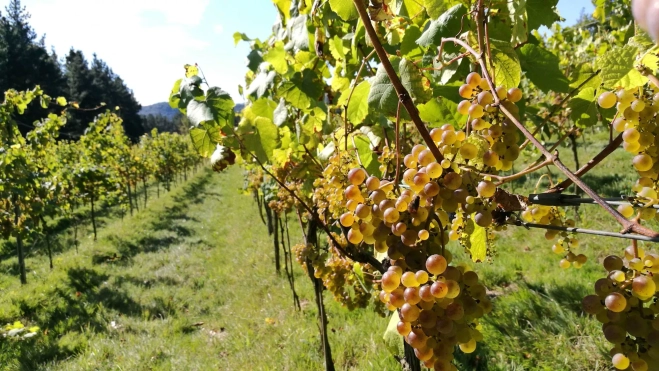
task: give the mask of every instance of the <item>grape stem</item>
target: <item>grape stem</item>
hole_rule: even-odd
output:
[[[659,237],[658,233],[637,223],[633,223],[625,218],[616,210],[608,204],[593,190],[578,177],[567,168],[560,160],[557,155],[553,154],[546,149],[529,131],[501,102],[496,92],[495,86],[482,58],[478,57],[478,61],[482,68],[484,77],[490,87],[495,102],[492,106],[497,106],[500,110],[524,135],[547,159],[552,161],[554,165],[586,193],[606,211],[616,219],[623,227],[622,234],[633,232],[650,237]],[[475,56],[479,56],[472,47],[462,40],[455,38],[443,38],[442,43],[452,42],[461,46],[472,53]],[[480,23],[476,22],[479,27]]]
[[[441,162],[444,158],[439,149],[432,139],[427,128],[419,116],[419,112],[414,103],[409,93],[403,85],[400,79],[397,75],[388,57],[387,53],[384,49],[372,24],[365,6],[363,0],[353,0],[362,22],[377,54],[399,98],[399,100],[406,109],[418,131],[429,149],[431,151],[437,162]]]
[[[517,180],[523,176],[536,171],[548,165],[552,164],[552,161],[550,159],[546,159],[546,160],[534,166],[530,166],[523,170],[515,174],[507,176],[502,176],[490,174],[481,174],[481,175],[490,177],[497,180],[499,182],[495,185],[500,186],[511,181]]]

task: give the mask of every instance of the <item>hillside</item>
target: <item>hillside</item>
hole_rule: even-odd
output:
[[[167,118],[171,120],[175,117],[179,110],[171,108],[168,102],[161,102],[146,106],[143,106],[139,113],[142,116],[152,115],[157,116],[162,116]],[[234,108],[234,112],[240,112],[244,108],[244,104],[238,103]]]

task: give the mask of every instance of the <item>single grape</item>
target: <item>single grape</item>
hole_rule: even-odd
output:
[[[601,302],[601,299],[596,295],[587,295],[582,301],[582,306],[585,312],[593,315],[598,313],[605,308],[604,307]]]
[[[473,91],[474,87],[468,84],[463,84],[459,89],[459,94],[462,98],[469,99],[473,95]]]
[[[640,297],[649,297],[655,294],[656,290],[656,284],[652,279],[647,276],[641,275],[633,279],[632,286],[632,290],[634,294]]]
[[[620,370],[624,370],[628,368],[630,365],[630,361],[628,357],[621,353],[616,353],[612,358],[612,362],[614,367]]]
[[[416,278],[415,273],[411,272],[406,272],[402,275],[401,282],[405,287],[418,287],[419,283]]]
[[[466,81],[466,83],[474,88],[478,86],[479,86],[482,80],[481,75],[476,72],[472,72],[467,76]]]
[[[625,297],[621,294],[617,292],[610,293],[605,299],[605,304],[608,309],[613,312],[618,313],[624,311],[626,307],[627,303]]]
[[[496,191],[496,186],[493,182],[485,180],[480,182],[479,183],[476,188],[477,192],[478,193],[480,197],[488,198],[493,197]]]
[[[473,353],[475,350],[477,346],[477,345],[476,341],[473,338],[466,343],[462,344],[463,343],[459,344],[459,346],[460,350],[464,353]]]
[[[636,170],[641,172],[650,170],[654,166],[653,161],[651,157],[645,154],[639,154],[633,158],[633,164],[636,169]]]
[[[478,149],[474,144],[468,143],[464,143],[460,148],[459,152],[462,157],[467,160],[470,160],[476,157],[478,153]]]
[[[342,214],[340,218],[340,222],[342,226],[347,227],[351,227],[355,220],[353,215],[351,212],[347,212],[343,214]]]
[[[615,94],[607,91],[608,92],[603,92],[598,98],[598,103],[601,107],[605,109],[612,108],[617,102],[617,98]]]
[[[478,94],[477,99],[478,103],[482,106],[485,106],[493,103],[494,100],[492,95],[490,91],[486,90],[484,90]]]
[[[633,216],[634,212],[634,208],[631,205],[627,204],[622,204],[624,205],[619,205],[617,209],[619,213],[625,217],[625,218],[629,218]]]
[[[434,254],[428,257],[425,263],[426,268],[431,274],[435,275],[439,275],[443,273],[447,268],[448,264],[445,258],[441,255]]]
[[[470,107],[468,112],[471,118],[479,118],[483,116],[484,115],[484,111],[483,106],[482,106],[478,104],[475,104]]]
[[[507,95],[508,100],[509,100],[514,103],[518,102],[522,99],[523,95],[522,91],[518,88],[512,88],[508,90]]]

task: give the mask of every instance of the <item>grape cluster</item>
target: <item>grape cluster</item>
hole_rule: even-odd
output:
[[[656,295],[659,279],[659,254],[647,253],[640,247],[629,246],[625,249],[623,258],[613,255],[606,257],[603,262],[604,267],[608,273],[606,278],[599,279],[595,284],[595,294],[587,296],[581,301],[585,312],[595,316],[602,324],[602,329],[606,339],[614,345],[610,352],[615,369],[640,371],[649,370],[649,365],[656,364],[659,359],[659,305]]]
[[[374,268],[367,264],[362,267],[363,275],[363,279],[361,282],[354,271],[352,263],[336,254],[327,251],[315,249],[313,245],[309,244],[297,244],[293,248],[297,261],[308,274],[306,262],[308,258],[314,269],[314,276],[322,280],[324,287],[328,289],[332,294],[335,300],[350,310],[367,307],[371,303],[379,303],[374,296],[376,292],[370,288],[374,286],[373,277]],[[382,312],[382,305],[376,305],[376,312]],[[342,242],[340,236],[334,236],[340,244]]]
[[[632,161],[639,178],[632,189],[636,193],[638,205],[647,207],[642,207],[639,214],[640,220],[648,220],[657,217],[656,210],[650,206],[659,202],[657,191],[657,179],[659,179],[659,126],[657,120],[657,114],[659,110],[659,88],[649,83],[644,88],[631,90],[618,89],[614,92],[604,91],[598,98],[598,103],[601,107],[606,109],[615,107],[617,111],[616,117],[612,123],[613,129],[623,134],[623,148],[628,152],[636,154]],[[624,216],[630,219],[634,214],[634,208],[630,205],[620,205],[617,210]]]
[[[554,240],[557,236],[561,236],[552,247],[552,252],[563,257],[558,264],[561,268],[566,269],[572,266],[579,269],[587,262],[587,257],[583,254],[575,254],[575,250],[579,247],[579,241],[574,234],[570,235],[568,232],[553,230],[547,230],[544,237],[548,240]],[[555,206],[535,205],[530,205],[521,213],[521,217],[528,222],[555,226],[574,227],[576,222],[572,219],[566,218],[563,210]]]
[[[449,266],[450,260],[439,254],[432,254],[425,259],[425,267],[415,271],[419,267],[413,266],[405,267],[406,261],[398,260],[382,275],[380,299],[391,310],[397,310],[400,320],[397,324],[397,330],[414,349],[416,355],[428,368],[432,367],[436,370],[456,370],[451,363],[455,346],[459,345],[460,350],[465,353],[472,353],[476,348],[477,342],[483,340],[478,319],[491,311],[492,307],[484,286],[478,282],[478,275],[472,271],[467,271],[462,267]]]

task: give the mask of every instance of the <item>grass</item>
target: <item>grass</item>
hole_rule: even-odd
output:
[[[46,256],[35,253],[27,258],[29,285],[20,287],[15,270],[15,258],[8,253],[0,257],[0,324],[17,320],[42,327],[42,333],[34,339],[16,343],[0,340],[0,370],[77,370],[100,369],[145,370],[317,370],[323,368],[312,287],[301,269],[296,265],[295,276],[303,310],[295,311],[287,280],[274,274],[272,242],[251,198],[241,194],[242,176],[239,168],[218,175],[205,171],[156,200],[153,196],[148,207],[131,217],[122,218],[109,211],[103,217],[98,242],[93,242],[85,229],[77,255],[63,231],[55,258],[55,270],[49,271]],[[485,340],[473,355],[458,357],[461,370],[609,370],[608,346],[596,321],[584,315],[580,308],[581,298],[592,291],[593,282],[605,273],[599,263],[607,254],[620,251],[628,244],[622,240],[580,236],[581,250],[590,260],[582,269],[561,270],[542,231],[512,227],[501,233],[496,244],[498,254],[492,264],[468,264],[476,269],[493,296],[494,311],[482,321]],[[395,370],[401,368],[387,350],[381,338],[388,321],[367,310],[347,311],[326,295],[330,325],[330,340],[337,370]],[[630,156],[618,151],[584,179],[607,197],[624,193],[634,179],[629,174]],[[599,212],[596,206],[581,206],[578,224],[587,228],[619,230],[612,218]],[[578,148],[582,164],[606,145],[606,134],[588,134],[593,143]],[[512,185],[518,193],[533,193],[539,176],[530,175]],[[575,168],[569,148],[560,149],[566,165]],[[301,233],[296,223],[291,222],[289,232],[296,243]],[[456,261],[468,262],[460,247],[452,246]],[[548,184],[545,176],[537,190],[542,191]],[[553,170],[554,183],[560,176]]]

